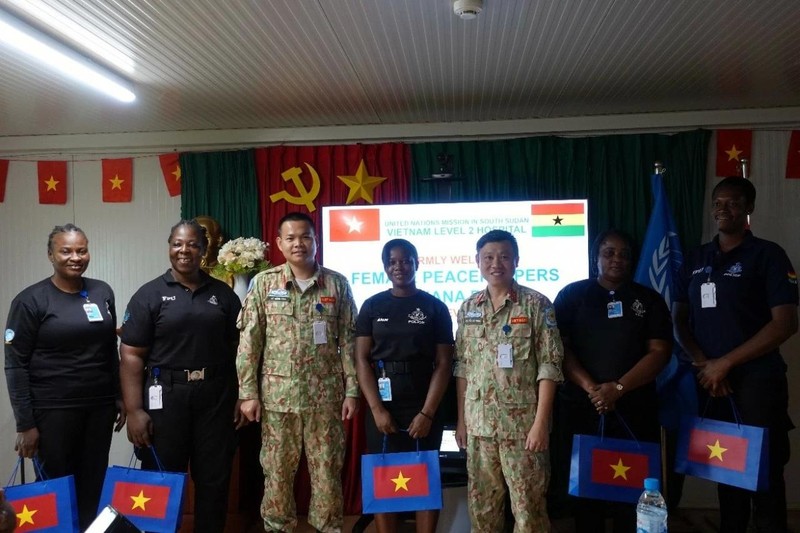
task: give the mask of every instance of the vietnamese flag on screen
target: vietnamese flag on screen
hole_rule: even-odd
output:
[[[692,428],[689,439],[689,446],[687,457],[689,461],[730,470],[741,472],[746,471],[748,447],[748,439],[723,433]]]
[[[331,242],[365,241],[379,241],[381,233],[380,228],[380,208],[354,209],[344,209],[332,209],[328,211],[329,215],[328,221],[330,232],[330,238]]]
[[[641,489],[644,485],[644,479],[648,477],[649,459],[645,453],[625,452],[597,448],[592,450],[591,479],[593,483],[630,488]]]
[[[408,464],[387,466],[373,466],[373,485],[375,500],[380,499],[416,497],[425,497],[429,495],[430,491],[427,463]]]
[[[532,237],[566,237],[581,236],[585,235],[586,216],[584,203],[540,203],[531,205],[532,225]]]
[[[132,158],[124,158],[122,159],[102,159],[102,196],[103,202],[130,202],[132,198],[133,179],[132,178]]]
[[[39,204],[67,204],[67,161],[40,161],[37,163],[38,177],[38,182]]]
[[[23,533],[29,531],[36,531],[51,528],[56,528],[59,524],[59,519],[57,509],[57,497],[55,492],[51,492],[44,494],[23,498],[16,500],[9,500],[12,506],[16,515],[17,528],[15,530],[16,533]]]
[[[166,517],[170,493],[170,486],[141,483],[135,483],[115,481],[111,502],[111,505],[124,515],[162,519]]]

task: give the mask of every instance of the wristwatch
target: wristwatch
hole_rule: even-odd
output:
[[[623,392],[624,388],[623,384],[617,381],[615,381],[615,387],[617,391],[622,392]]]

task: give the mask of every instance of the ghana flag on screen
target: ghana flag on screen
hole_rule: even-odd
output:
[[[539,203],[531,205],[532,225],[532,237],[569,237],[584,236],[586,223],[585,202],[554,202],[552,203]]]

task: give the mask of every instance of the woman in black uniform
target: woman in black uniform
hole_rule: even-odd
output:
[[[356,365],[359,383],[371,411],[365,418],[368,453],[379,453],[383,450],[384,434],[388,436],[387,452],[415,451],[417,438],[422,450],[438,450],[442,435],[442,425],[436,412],[450,380],[453,354],[452,321],[447,307],[433,296],[416,288],[415,277],[418,266],[418,251],[409,241],[395,238],[385,244],[382,253],[384,269],[392,284],[392,289],[374,295],[365,301],[359,313],[356,329]],[[416,512],[416,528],[418,532],[435,532],[439,511]],[[375,520],[379,533],[397,531],[396,514],[377,514]],[[390,382],[379,391],[378,379],[385,376]]]
[[[142,286],[132,297],[126,310],[121,333],[121,386],[128,418],[128,438],[138,448],[154,446],[166,471],[185,472],[190,468],[195,487],[194,532],[220,533],[224,530],[231,466],[236,444],[235,430],[245,424],[237,408],[238,387],[235,364],[238,335],[236,320],[242,303],[229,286],[201,271],[201,260],[208,244],[205,230],[196,220],[182,220],[172,228],[168,241],[171,268],[162,275]],[[149,470],[158,469],[150,450],[141,450],[142,467]]]
[[[126,419],[120,411],[118,384],[119,361],[117,347],[115,302],[113,290],[104,281],[82,277],[90,262],[88,239],[81,229],[72,224],[54,227],[48,238],[47,253],[53,268],[53,275],[23,290],[12,302],[5,332],[5,370],[9,393],[18,431],[15,449],[21,457],[39,457],[45,474],[53,478],[73,474],[75,481],[81,530],[87,528],[95,517],[107,465],[115,417],[119,432]]]
[[[559,392],[560,412],[566,414],[561,423],[566,425],[570,436],[574,434],[597,434],[599,417],[616,411],[631,429],[638,440],[659,442],[658,404],[655,379],[667,362],[672,348],[672,326],[669,312],[663,299],[657,292],[633,281],[633,242],[627,234],[613,229],[601,233],[592,246],[593,269],[597,277],[569,284],[560,291],[554,302],[560,332],[563,340],[565,353],[563,368],[567,381]],[[615,532],[635,531],[635,504],[615,503],[577,497],[573,502],[577,533],[592,533],[603,530],[606,512],[613,518]],[[625,439],[633,438],[618,417],[613,415],[605,417],[604,436]],[[569,463],[557,467],[569,469]]]

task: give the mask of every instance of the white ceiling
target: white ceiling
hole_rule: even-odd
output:
[[[124,105],[55,75],[0,44],[0,139],[22,136],[251,129],[263,130],[343,126],[382,126],[404,132],[447,123],[509,124],[505,121],[568,120],[573,117],[635,115],[644,126],[649,117],[678,112],[676,126],[709,124],[709,110],[750,110],[746,120],[768,126],[795,127],[800,124],[800,2],[793,0],[485,0],[484,10],[476,20],[462,20],[454,15],[451,0],[0,0],[0,6],[104,64],[94,45],[87,49],[22,11],[22,3],[54,12],[58,20],[98,38],[131,61],[132,72],[115,67],[116,72],[134,83],[137,101]]]

